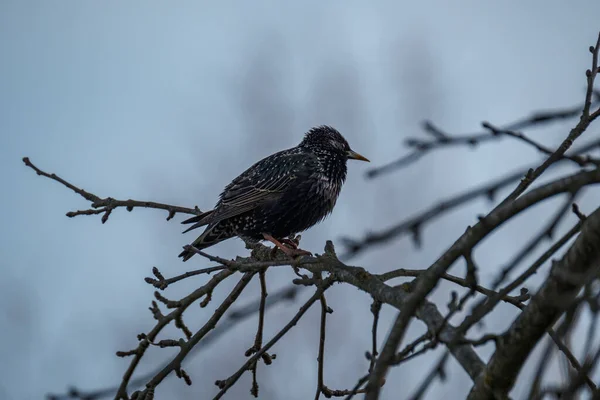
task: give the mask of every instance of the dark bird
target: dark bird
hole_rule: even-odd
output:
[[[329,126],[319,126],[308,131],[298,146],[275,153],[261,160],[249,168],[225,187],[214,209],[185,220],[182,224],[194,224],[186,232],[204,226],[205,230],[191,245],[200,250],[232,237],[239,237],[252,243],[268,239],[290,257],[311,253],[297,248],[296,243],[286,238],[306,230],[322,220],[332,212],[347,174],[347,159],[370,161],[352,150],[343,136],[335,129]],[[180,255],[185,262],[196,253],[186,248]]]

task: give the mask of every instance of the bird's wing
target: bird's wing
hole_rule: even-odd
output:
[[[278,200],[286,190],[301,173],[300,168],[304,163],[304,168],[314,160],[306,154],[291,154],[284,151],[273,155],[258,162],[231,182],[224,190],[213,214],[209,216],[211,224],[246,212],[266,203]]]

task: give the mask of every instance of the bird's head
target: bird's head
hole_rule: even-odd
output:
[[[352,159],[369,162],[367,158],[352,150],[344,137],[333,127],[322,125],[311,129],[308,131],[299,146],[307,148],[318,155],[323,154],[333,154],[341,156],[344,159]]]

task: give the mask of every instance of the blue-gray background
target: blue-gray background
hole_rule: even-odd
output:
[[[342,131],[353,147],[379,165],[403,154],[403,138],[421,134],[419,122],[428,118],[451,132],[475,132],[483,119],[500,124],[521,117],[531,110],[570,106],[582,101],[591,46],[599,29],[600,1],[565,2],[554,0],[487,2],[476,1],[376,2],[321,1],[284,2],[114,1],[4,1],[0,2],[0,221],[0,399],[38,399],[48,392],[62,392],[70,383],[86,390],[117,383],[129,362],[115,357],[114,352],[136,346],[135,334],[149,330],[154,323],[147,309],[154,289],[142,281],[156,265],[168,276],[209,264],[199,258],[183,265],[175,256],[195,234],[181,235],[180,216],[167,223],[164,212],[151,210],[115,211],[104,226],[97,217],[65,218],[64,212],[89,206],[79,196],[23,167],[20,157],[29,156],[35,164],[99,195],[212,207],[223,185],[255,161],[275,151],[295,145],[309,126],[331,123]],[[541,158],[531,148],[505,143],[470,149],[445,151],[424,159],[411,168],[370,182],[363,177],[368,165],[352,162],[347,183],[332,217],[304,234],[303,247],[320,252],[326,239],[361,235],[368,230],[388,226],[446,197]],[[369,300],[363,293],[336,285],[328,298],[335,312],[330,318],[326,356],[326,384],[333,388],[350,388],[365,371],[364,353],[370,346]],[[318,344],[318,312],[316,308],[275,348],[278,358],[270,368],[258,367],[262,399],[304,399],[313,396],[316,379],[316,352]],[[482,200],[447,216],[424,231],[424,248],[417,252],[405,238],[351,260],[373,272],[427,266],[490,204]],[[239,326],[185,365],[195,384],[190,388],[171,376],[157,393],[159,398],[208,398],[217,391],[213,382],[234,372],[244,360],[243,352],[252,342],[256,324],[254,319]],[[560,202],[553,201],[535,209],[520,222],[510,223],[476,251],[483,282],[489,282],[495,271]],[[405,398],[430,369],[439,351],[391,371],[383,398]],[[439,399],[447,389],[458,399],[471,387],[467,375],[451,360],[447,386],[434,385],[427,397]],[[273,309],[267,316],[266,337],[270,337],[296,312],[299,302]],[[515,311],[503,306],[488,319],[487,329],[497,333],[507,326]],[[567,134],[568,123],[531,133],[551,146]],[[208,310],[189,312],[189,326],[198,327],[232,283],[220,288]],[[211,248],[213,253],[228,258],[244,252],[241,242],[233,241]],[[174,353],[170,350],[152,350],[138,371],[146,371]],[[285,269],[269,273],[269,291],[285,286],[293,275]],[[199,276],[166,292],[169,297],[182,296],[205,279]],[[249,378],[245,376],[226,398],[249,398]],[[444,285],[433,296],[444,312],[449,287]],[[590,190],[580,206],[589,212],[599,192]],[[258,285],[254,281],[240,304],[256,299]],[[381,340],[394,313],[386,309],[381,326]],[[528,385],[526,374],[514,391],[518,399]],[[491,345],[478,350],[484,359],[494,350]],[[416,321],[410,335],[421,333],[424,327]],[[551,372],[560,379],[558,363]],[[462,263],[452,271],[463,274]]]

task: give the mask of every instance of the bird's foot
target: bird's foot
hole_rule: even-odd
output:
[[[292,258],[293,258],[306,255],[312,256],[312,253],[309,251],[297,248],[293,249],[285,247],[281,247],[280,249],[287,255]]]
[[[280,241],[268,234],[264,233],[263,234],[264,239],[269,241],[275,245],[272,251],[272,255],[274,256],[278,247],[284,253],[289,257],[294,258],[299,256],[308,255],[312,255],[312,253],[308,251],[298,248],[298,244],[292,240],[288,239],[283,239]],[[285,243],[289,246],[287,246],[281,242]]]

